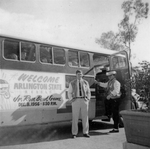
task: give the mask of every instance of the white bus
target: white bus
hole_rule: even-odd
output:
[[[97,51],[93,49],[79,49],[57,45],[53,45],[48,43],[43,43],[3,36],[0,36],[0,127],[17,126],[22,126],[47,123],[71,121],[72,117],[72,113],[71,103],[66,100],[68,100],[67,93],[69,82],[76,78],[75,73],[77,69],[81,69],[85,75],[84,78],[89,82],[92,95],[89,106],[89,120],[100,118],[105,112],[104,100],[105,98],[105,90],[102,88],[94,84],[94,79],[105,82],[107,81],[106,70],[113,70],[117,71],[117,78],[123,86],[130,77],[129,65],[127,53],[124,51],[116,53],[113,51],[109,51],[101,48]],[[130,89],[126,89],[126,97],[122,101],[120,108],[122,110],[131,108],[130,95]]]

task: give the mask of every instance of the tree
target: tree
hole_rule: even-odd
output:
[[[116,33],[116,34],[112,31],[110,31],[106,33],[102,33],[101,38],[100,39],[96,38],[96,43],[100,44],[102,47],[107,49],[121,51],[119,50],[125,49],[125,47],[121,42],[119,37],[119,33]]]
[[[120,37],[122,41],[128,49],[129,51],[129,58],[131,58],[131,42],[134,42],[138,32],[138,26],[141,22],[142,20],[147,18],[148,16],[149,7],[148,3],[141,2],[143,1],[141,0],[128,0],[124,2],[123,1],[122,8],[124,12],[124,17],[119,24],[119,29]]]
[[[126,0],[128,1],[124,1],[122,5],[122,10],[123,8],[124,14],[123,18],[121,21],[118,25],[118,33],[114,33],[111,31],[110,31],[106,33],[102,33],[100,39],[96,39],[96,43],[100,44],[102,47],[107,48],[113,50],[121,50],[125,49],[129,51],[129,60],[131,57],[131,42],[134,42],[138,32],[138,26],[141,22],[142,20],[148,18],[149,4],[147,3],[142,2],[142,0]]]

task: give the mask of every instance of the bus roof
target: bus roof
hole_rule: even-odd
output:
[[[94,53],[99,53],[109,55],[116,53],[118,51],[110,50],[99,47],[97,49],[93,48],[94,49],[90,48],[83,48],[79,47],[75,46],[77,47],[73,47],[69,46],[71,47],[65,45],[54,43],[46,42],[35,40],[18,37],[14,37],[9,35],[1,35],[0,33],[0,37],[5,38],[15,39],[18,40],[30,42],[36,43],[40,44],[38,43],[42,44],[51,45],[51,46],[60,47],[68,49],[80,50]]]

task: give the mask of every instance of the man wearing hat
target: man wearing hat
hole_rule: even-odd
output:
[[[81,70],[77,70],[76,73],[76,79],[72,81],[71,82],[69,85],[68,95],[69,99],[72,103],[72,137],[75,139],[78,133],[78,122],[80,111],[81,113],[82,122],[83,130],[83,136],[89,138],[89,124],[88,113],[89,103],[91,96],[91,94],[89,84],[87,81],[82,78],[83,75]]]
[[[104,83],[95,81],[95,83],[102,87],[106,88],[107,90],[106,100],[108,100],[110,105],[109,108],[111,109],[109,109],[112,113],[113,116],[114,126],[113,130],[110,131],[110,133],[115,133],[119,132],[119,110],[120,98],[121,94],[120,90],[121,86],[119,81],[117,81],[115,75],[116,75],[116,71],[110,71],[105,74],[108,76],[109,80],[107,83]]]

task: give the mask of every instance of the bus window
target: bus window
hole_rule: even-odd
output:
[[[21,42],[21,60],[24,61],[35,61],[35,45],[32,43],[25,42]]]
[[[4,56],[6,59],[17,60],[19,59],[19,42],[12,40],[5,40],[4,43]]]
[[[76,51],[69,50],[68,53],[68,60],[69,66],[74,66],[78,67],[79,65],[78,52]]]
[[[64,49],[59,48],[55,47],[53,47],[54,61],[55,64],[59,64],[64,65],[66,61],[65,58],[65,53]]]
[[[112,59],[112,64],[113,62],[112,67],[113,69],[117,69],[127,67],[127,63],[126,56],[121,54],[120,55],[114,56]]]
[[[88,53],[82,52],[80,52],[80,63],[81,67],[89,67],[90,65],[89,57]]]
[[[41,45],[40,48],[40,61],[43,63],[51,63],[52,65],[52,47],[43,45]]]
[[[117,57],[113,57],[112,60],[113,64],[112,65],[113,69],[115,69],[119,68],[119,64],[118,59]]]
[[[100,55],[96,53],[93,54],[93,59],[94,65],[105,64],[109,64],[109,60],[108,57],[101,55]]]

